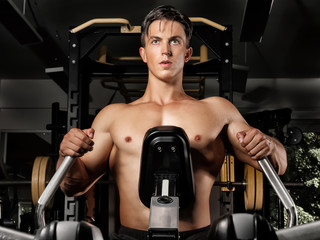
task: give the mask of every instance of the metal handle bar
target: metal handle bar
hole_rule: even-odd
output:
[[[279,240],[294,240],[298,239],[309,240],[319,240],[320,232],[320,221],[316,221],[318,222],[315,222],[304,224],[290,228],[282,229],[281,229],[275,232]]]
[[[190,21],[193,22],[200,22],[204,23],[221,31],[225,31],[227,28],[224,26],[210,20],[202,17],[189,17]]]
[[[45,216],[44,211],[47,206],[52,198],[56,192],[59,186],[66,174],[73,164],[75,160],[76,159],[69,156],[66,156],[60,166],[55,173],[45,189],[40,197],[38,201],[38,204],[36,210],[36,215],[38,226],[38,228],[42,228],[46,225],[45,222]]]
[[[71,31],[72,33],[76,33],[94,24],[101,23],[118,23],[126,25],[129,30],[133,29],[130,23],[127,19],[121,18],[97,18],[88,21],[82,24],[77,27],[73,28]]]
[[[35,236],[27,233],[17,231],[17,230],[0,226],[0,239],[3,240],[34,240]]]
[[[97,18],[88,21],[76,27],[71,30],[71,33],[76,33],[94,24],[109,23],[118,23],[126,25],[129,31],[135,30],[134,29],[135,26],[132,26],[128,20],[123,18]],[[204,23],[221,31],[225,31],[227,28],[224,26],[205,18],[201,17],[189,17],[190,21],[195,22],[200,22]],[[141,28],[142,27],[138,26],[138,32],[141,32]]]
[[[288,213],[289,220],[287,224],[287,227],[292,227],[297,225],[298,223],[298,217],[296,207],[294,202],[287,190],[272,166],[267,157],[265,157],[258,161],[258,162],[264,173],[268,179],[270,183],[286,209]]]

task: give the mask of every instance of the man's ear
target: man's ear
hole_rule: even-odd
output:
[[[192,55],[193,51],[192,47],[190,47],[186,49],[185,58],[185,62],[188,62],[190,59]]]
[[[144,47],[140,47],[139,50],[140,55],[143,61],[143,62],[147,63],[147,59],[145,51],[145,48]]]

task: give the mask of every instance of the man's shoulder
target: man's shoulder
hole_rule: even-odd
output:
[[[104,123],[103,125],[109,122],[109,123],[119,115],[127,106],[127,104],[121,103],[114,103],[116,104],[111,104],[106,106],[102,109],[99,112],[95,118],[94,124],[95,123]]]
[[[99,113],[100,115],[103,114],[101,115],[110,114],[115,114],[120,111],[125,110],[128,106],[128,104],[122,103],[113,103],[115,104],[111,104],[104,107]]]
[[[224,120],[228,122],[232,121],[238,117],[239,116],[239,112],[235,106],[228,100],[222,97],[211,97],[201,100],[207,105],[207,109],[211,112],[215,114],[217,114],[223,118],[224,118]]]
[[[231,102],[226,99],[222,97],[216,96],[212,96],[214,97],[209,97],[201,100],[202,102],[210,104],[213,104],[217,106],[223,106],[223,107],[225,106],[232,105]]]

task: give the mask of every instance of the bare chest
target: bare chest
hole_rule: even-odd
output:
[[[129,111],[124,114],[113,124],[111,133],[113,141],[118,150],[131,154],[136,154],[140,156],[143,142],[146,132],[151,128],[158,126],[168,125],[180,127],[185,131],[189,139],[190,147],[200,152],[204,152],[210,149],[217,139],[223,127],[223,123],[219,122],[219,117],[208,113],[203,109],[199,109],[195,108],[191,109],[185,108],[169,108],[167,109],[150,109],[143,111]]]

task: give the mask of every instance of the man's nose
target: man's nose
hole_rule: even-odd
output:
[[[172,53],[171,48],[169,43],[166,43],[162,45],[162,53],[163,55],[172,56]]]

